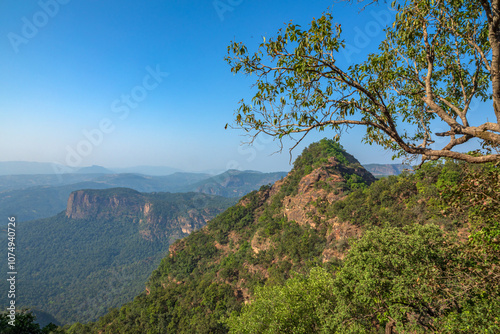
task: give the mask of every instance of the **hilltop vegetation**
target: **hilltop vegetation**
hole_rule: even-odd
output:
[[[490,218],[478,219],[499,211],[492,205],[488,213],[478,212],[477,203],[463,196],[452,201],[446,196],[453,196],[483,168],[450,161],[428,164],[416,173],[387,178],[377,181],[335,142],[323,140],[305,150],[295,163],[292,172],[284,179],[245,196],[240,202],[212,220],[206,227],[173,244],[168,255],[150,277],[146,290],[120,309],[114,309],[96,322],[85,325],[75,324],[64,329],[69,333],[140,333],[170,332],[181,333],[271,333],[284,332],[305,333],[322,332],[377,333],[385,329],[401,331],[480,332],[493,332],[499,328],[498,255],[497,239],[493,242],[495,230],[485,228]],[[488,198],[494,202],[498,194],[495,189]],[[488,167],[498,177],[498,167]],[[468,208],[454,203],[468,202]]]

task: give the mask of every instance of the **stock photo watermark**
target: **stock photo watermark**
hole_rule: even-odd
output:
[[[59,12],[62,5],[68,4],[71,0],[41,0],[37,2],[40,9],[30,16],[23,16],[21,19],[22,24],[19,33],[13,32],[8,32],[7,37],[15,53],[19,53],[19,46],[28,44],[30,40],[36,37],[41,29],[45,27]]]
[[[8,268],[7,273],[8,279],[7,277],[8,287],[7,296],[9,300],[9,305],[7,308],[7,316],[9,319],[8,324],[15,327],[16,311],[16,277],[17,273],[16,262],[16,217],[8,217],[7,228],[7,264]]]
[[[354,27],[354,38],[352,39],[352,43],[346,43],[345,47],[342,51],[344,58],[348,63],[352,63],[352,57],[355,55],[360,54],[363,49],[369,46],[373,39],[381,34],[394,17],[395,11],[390,7],[379,11],[370,11],[369,13],[372,19],[366,22],[362,27],[358,26]]]
[[[227,12],[233,12],[235,8],[243,3],[243,0],[213,0],[212,4],[218,16],[221,21],[224,21],[225,17],[224,17]]]
[[[250,163],[254,161],[257,157],[259,152],[263,152],[267,145],[273,141],[271,137],[264,137],[260,136],[260,137],[255,138],[251,145],[238,145],[237,151],[240,156],[249,156],[244,159],[246,163]],[[229,160],[226,165],[226,170],[243,170],[243,163],[245,162],[240,162],[236,160]],[[224,179],[220,175],[219,179]],[[220,181],[221,185],[224,181]]]

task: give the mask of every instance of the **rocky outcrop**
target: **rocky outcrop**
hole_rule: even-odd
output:
[[[287,219],[296,221],[300,225],[309,225],[314,228],[317,224],[317,219],[324,218],[318,209],[319,203],[324,202],[327,206],[344,197],[345,197],[346,177],[352,175],[357,175],[368,185],[372,183],[376,180],[374,176],[367,171],[354,159],[353,163],[348,165],[342,164],[334,157],[330,157],[327,162],[303,177],[298,184],[297,194],[290,196],[286,196],[283,200],[283,214],[286,215]],[[270,197],[274,196],[278,192],[282,185],[286,179],[276,182],[270,190]]]
[[[131,222],[137,224],[139,232],[144,239],[151,240],[158,238],[179,238],[205,226],[208,221],[224,210],[224,206],[217,207],[209,206],[214,197],[201,194],[179,194],[157,193],[147,194],[124,188],[115,188],[102,190],[81,190],[72,192],[68,199],[67,208],[65,213],[67,218],[78,220],[99,220],[103,222],[112,219],[126,219]]]
[[[112,216],[134,216],[146,210],[146,201],[142,194],[131,189],[107,189],[105,190],[80,190],[71,193],[69,197],[66,212],[66,217],[74,219],[87,219],[106,218]]]

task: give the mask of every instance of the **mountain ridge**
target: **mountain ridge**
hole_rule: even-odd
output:
[[[264,185],[258,190],[246,195],[235,205],[213,219],[203,228],[190,234],[187,238],[179,239],[169,247],[169,255],[164,258],[149,279],[145,290],[124,308],[112,311],[94,324],[89,324],[86,328],[108,333],[119,332],[122,325],[119,319],[124,312],[137,319],[145,317],[140,324],[153,323],[158,332],[198,333],[226,332],[219,319],[233,310],[238,311],[244,303],[249,301],[255,287],[267,282],[283,282],[293,271],[302,272],[311,264],[334,264],[344,256],[342,252],[349,236],[359,234],[359,228],[327,216],[325,207],[343,197],[350,191],[364,188],[376,180],[352,155],[344,151],[340,145],[332,141],[322,140],[306,149],[296,161],[292,170],[287,176],[271,185]],[[136,327],[132,326],[127,329],[133,332],[147,332],[149,327]],[[140,315],[134,312],[145,309],[158,310],[147,315]],[[165,302],[172,306],[172,313],[161,304]],[[170,319],[167,323],[159,319]]]
[[[241,181],[252,177],[254,182],[243,182],[239,184],[233,184],[229,189],[223,183],[227,178],[223,176],[217,179],[210,179],[212,192],[203,190],[203,180],[208,180],[211,176],[206,174],[176,173],[166,176],[150,176],[135,174],[70,174],[62,175],[60,180],[55,175],[43,176],[32,176],[28,175],[16,176],[0,176],[0,214],[17,216],[19,221],[27,221],[49,217],[58,213],[66,208],[68,197],[72,191],[84,189],[131,188],[141,192],[205,192],[211,194],[235,197],[240,197],[252,190],[256,189],[262,184],[269,183],[281,177],[281,173],[264,173],[243,171],[239,173]],[[31,183],[31,187],[24,189],[7,189],[9,184],[13,185]],[[72,176],[77,183],[64,184],[72,181]],[[59,185],[62,181],[63,185]]]

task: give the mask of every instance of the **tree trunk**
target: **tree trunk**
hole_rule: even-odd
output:
[[[385,327],[385,334],[397,334],[397,333],[394,328],[395,324],[395,321],[393,320],[389,322],[388,322]]]
[[[491,20],[489,23],[489,39],[491,47],[492,52],[491,69],[491,76],[493,95],[493,101],[494,111],[497,119],[497,123],[500,124],[500,25],[499,0],[493,0],[491,4]]]

